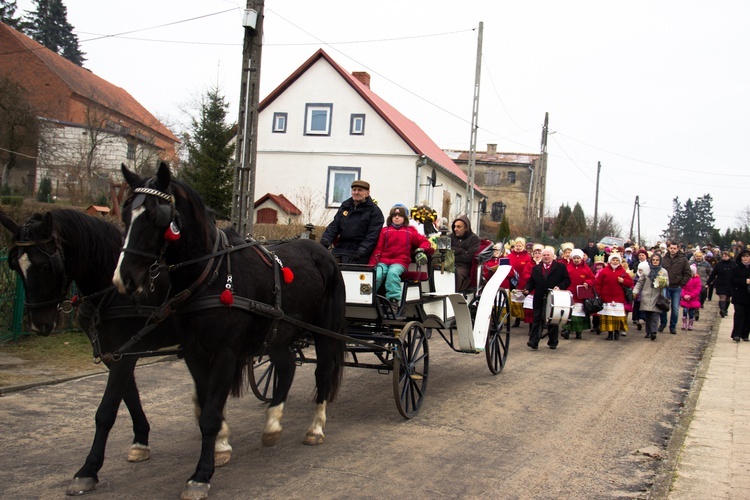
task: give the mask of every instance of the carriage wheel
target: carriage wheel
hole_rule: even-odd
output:
[[[418,413],[424,398],[428,377],[429,357],[428,341],[422,324],[418,322],[409,322],[403,328],[400,334],[400,342],[394,347],[400,350],[394,354],[393,363],[393,390],[397,408],[400,414],[406,418],[412,418]]]
[[[272,398],[278,382],[276,374],[275,365],[268,356],[253,357],[253,363],[252,370],[249,382],[253,394],[260,400],[264,402],[270,402]]]
[[[504,289],[499,289],[495,296],[492,311],[490,315],[490,321],[485,348],[485,353],[488,366],[491,372],[496,375],[502,371],[506,363],[508,354],[510,335],[510,311],[507,293]]]

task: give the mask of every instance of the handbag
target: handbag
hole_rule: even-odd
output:
[[[584,312],[588,315],[597,313],[603,309],[603,303],[601,299],[598,294],[594,291],[593,297],[588,298],[584,300],[583,305]]]
[[[670,310],[671,305],[670,300],[661,293],[657,297],[655,305],[657,309],[658,309],[662,312],[666,312]]]
[[[634,299],[633,296],[633,289],[624,285],[621,285],[623,289],[625,298],[625,302],[628,304],[632,304]]]

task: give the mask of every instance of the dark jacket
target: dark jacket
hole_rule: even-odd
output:
[[[474,256],[479,249],[481,241],[479,237],[471,231],[471,224],[469,220],[465,215],[461,215],[453,221],[461,220],[466,225],[467,230],[463,237],[458,237],[452,232],[450,236],[451,242],[451,248],[454,253],[456,266],[470,267]]]
[[[750,278],[750,266],[743,265],[738,259],[737,265],[733,268],[731,276],[731,286],[732,284],[731,301],[733,304],[744,305],[750,304],[750,294],[748,291],[749,284],[748,286],[746,279]]]
[[[693,275],[689,265],[688,261],[683,252],[680,251],[672,258],[668,252],[662,257],[662,267],[667,270],[669,278],[669,287],[683,287]]]
[[[342,262],[348,262],[366,264],[377,243],[380,232],[385,220],[381,209],[373,203],[371,198],[367,197],[364,202],[355,206],[351,197],[342,203],[333,220],[328,226],[321,238],[321,243],[327,247],[334,243],[333,255],[343,257]]]
[[[733,260],[730,259],[726,261],[722,260],[717,263],[708,279],[708,286],[714,286],[716,293],[720,295],[731,295],[731,277],[733,270],[738,264]]]
[[[545,279],[544,275],[542,263],[535,265],[532,270],[531,275],[525,286],[525,291],[534,292],[533,309],[544,308],[548,290],[557,287],[564,290],[570,286],[570,279],[566,265],[554,260]]]

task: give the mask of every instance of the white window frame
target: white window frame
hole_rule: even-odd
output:
[[[272,133],[286,133],[287,129],[288,119],[288,113],[284,112],[274,112],[273,119]]]
[[[305,107],[305,135],[330,136],[331,134],[332,110],[333,104],[327,103],[308,103]],[[324,113],[322,128],[318,122],[321,118],[321,113]]]
[[[361,179],[361,167],[328,166],[328,173],[326,191],[326,208],[338,208],[342,202],[351,197],[351,182]]]
[[[350,135],[364,135],[365,131],[365,114],[351,114],[350,121]]]

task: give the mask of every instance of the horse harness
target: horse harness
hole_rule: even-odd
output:
[[[28,235],[29,228],[27,224],[20,228],[19,236],[9,252],[9,259],[14,261],[13,265],[17,266],[18,254],[19,248],[30,247],[38,247],[39,251],[47,257],[52,270],[54,274],[62,273],[62,289],[60,293],[61,298],[65,297],[68,283],[65,271],[65,266],[63,252],[59,242],[54,236],[41,240],[31,240]],[[52,305],[58,304],[62,301],[58,299],[53,299],[36,303],[24,302],[25,308],[32,309],[46,307]],[[50,253],[44,250],[42,246],[52,242],[55,246],[55,250]]]

